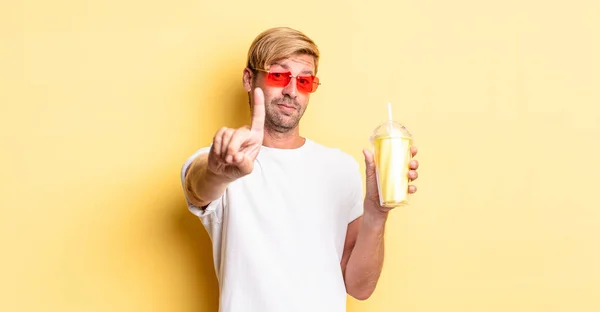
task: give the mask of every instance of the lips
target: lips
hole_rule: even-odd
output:
[[[278,104],[279,107],[290,110],[296,110],[296,107],[292,105],[284,104]]]

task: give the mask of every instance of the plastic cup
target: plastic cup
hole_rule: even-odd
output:
[[[413,139],[409,131],[401,124],[390,119],[376,128],[371,139],[376,167],[376,172],[380,204],[383,207],[392,208],[408,204],[408,192],[409,180],[408,176],[409,168],[409,164],[412,157],[411,148]]]

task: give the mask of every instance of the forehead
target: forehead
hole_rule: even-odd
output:
[[[290,57],[281,59],[275,61],[270,65],[270,69],[283,69],[298,72],[305,73],[314,74],[315,67],[314,60],[313,56],[306,54],[296,54]]]

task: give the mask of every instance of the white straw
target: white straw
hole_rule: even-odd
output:
[[[387,128],[388,135],[391,135],[393,130],[392,125],[393,120],[392,117],[392,111],[391,104],[389,101],[387,104],[388,111],[388,115],[389,121],[386,128]]]

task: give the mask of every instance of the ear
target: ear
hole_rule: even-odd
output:
[[[254,77],[254,75],[252,71],[247,67],[243,69],[243,83],[244,89],[248,92],[250,92],[252,89],[252,84]]]

